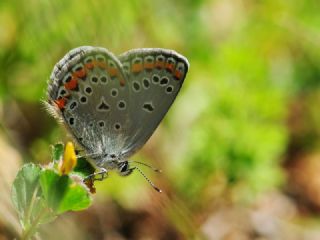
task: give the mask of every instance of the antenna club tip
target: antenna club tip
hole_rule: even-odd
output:
[[[156,187],[153,188],[157,191],[157,192],[162,193],[162,190]]]

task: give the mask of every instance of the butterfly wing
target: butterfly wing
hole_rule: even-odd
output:
[[[121,55],[118,60],[111,52],[103,48],[87,46],[74,49],[69,52],[56,65],[51,75],[48,90],[48,97],[52,112],[57,113],[60,120],[64,123],[70,132],[89,155],[97,156],[94,160],[99,167],[109,159],[120,158],[127,158],[144,145],[150,137],[172,104],[182,85],[188,70],[189,64],[186,58],[171,50],[159,49],[140,49],[132,50]]]
[[[128,109],[128,117],[130,121],[130,126],[127,130],[126,142],[122,151],[122,157],[124,158],[131,155],[143,146],[155,130],[165,115],[175,99],[183,83],[189,68],[189,64],[186,58],[172,50],[160,49],[153,49],[138,49],[132,50],[120,55],[119,59],[122,65],[125,75],[128,80],[129,99],[130,105]]]
[[[80,47],[70,51],[55,66],[50,79],[48,90],[49,103],[62,121],[78,142],[89,154],[98,155],[100,158],[95,162],[99,165],[99,161],[105,161],[107,154],[120,155],[126,141],[127,133],[127,128],[131,129],[127,111],[128,105],[129,87],[120,61],[111,53],[104,48],[92,47]]]

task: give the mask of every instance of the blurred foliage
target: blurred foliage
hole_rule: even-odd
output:
[[[66,133],[45,113],[39,99],[45,99],[47,80],[55,63],[70,49],[83,45],[103,46],[118,54],[133,48],[146,47],[162,47],[176,50],[187,57],[190,63],[190,69],[182,90],[161,126],[141,152],[135,158],[162,167],[165,174],[150,176],[167,193],[167,197],[154,196],[152,191],[138,174],[124,179],[113,177],[98,185],[99,202],[111,197],[123,209],[152,208],[161,207],[161,216],[166,224],[161,225],[159,217],[153,219],[168,232],[162,239],[171,236],[182,239],[197,236],[212,236],[210,231],[203,230],[214,212],[222,209],[221,205],[249,206],[255,203],[260,196],[271,191],[279,191],[297,194],[297,187],[290,188],[290,171],[292,162],[299,161],[299,156],[319,151],[320,143],[319,81],[320,77],[320,3],[315,0],[297,1],[208,0],[118,1],[34,0],[30,1],[4,0],[0,2],[0,120],[3,133],[21,153],[26,161],[49,162],[48,145],[64,140]],[[173,231],[167,224],[174,228],[178,235],[170,235]],[[151,199],[152,204],[147,205],[143,199]],[[282,235],[279,239],[292,239]]]

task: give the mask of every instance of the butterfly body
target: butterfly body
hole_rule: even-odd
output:
[[[172,104],[180,89],[189,68],[189,64],[186,58],[172,50],[160,49],[137,49],[129,51],[117,57],[105,48],[86,46],[71,50],[56,64],[50,77],[48,89],[48,102],[51,110],[66,127],[68,131],[76,140],[80,146],[84,149],[94,165],[109,170],[117,169],[122,176],[129,172],[128,158],[141,148],[150,137],[161,121]]]

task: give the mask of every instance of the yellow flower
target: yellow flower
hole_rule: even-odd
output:
[[[76,165],[77,163],[77,157],[75,151],[74,146],[72,142],[67,142],[66,146],[65,144],[65,149],[63,159],[60,161],[59,166],[59,171],[61,175],[66,175],[71,172]]]

